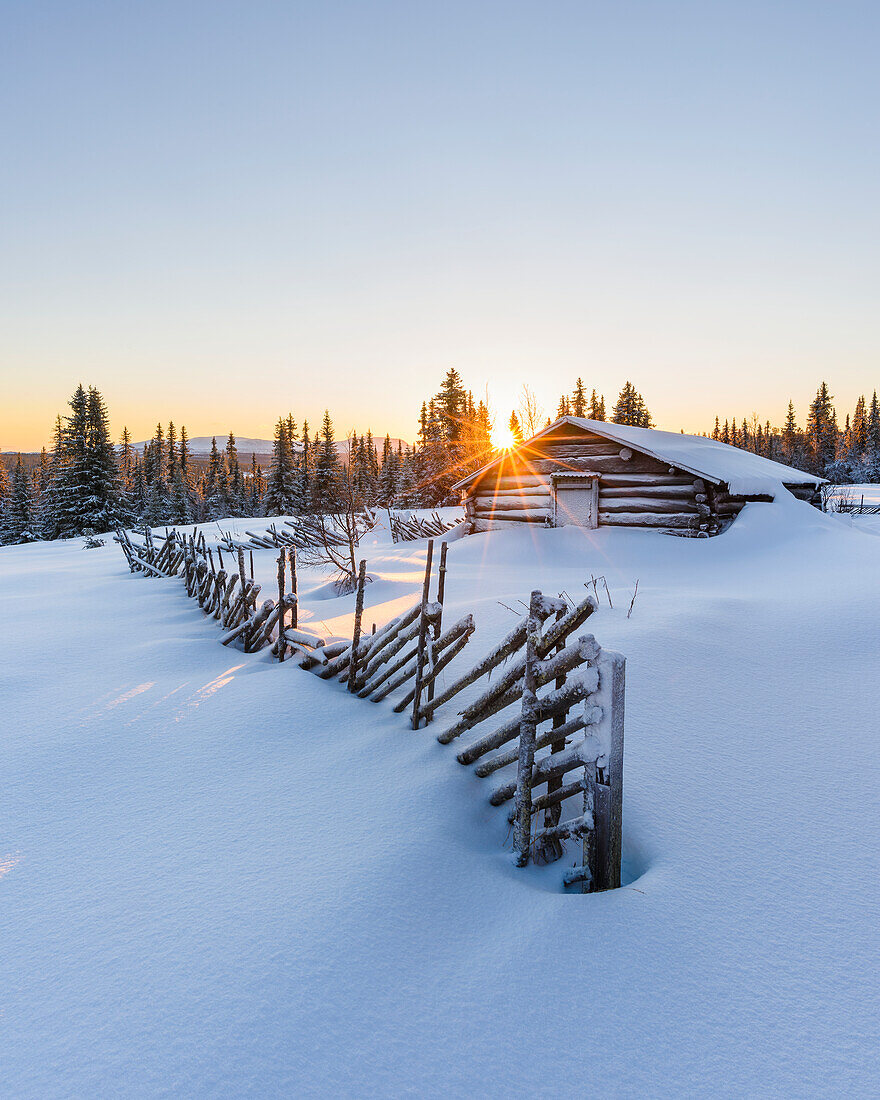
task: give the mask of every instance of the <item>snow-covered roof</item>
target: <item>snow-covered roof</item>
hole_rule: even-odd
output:
[[[520,446],[527,446],[541,439],[562,424],[569,424],[645,454],[716,484],[728,484],[732,493],[743,495],[773,495],[778,485],[820,485],[823,479],[711,438],[617,424],[570,416],[563,416]],[[452,489],[464,489],[504,459],[502,455],[456,484]]]

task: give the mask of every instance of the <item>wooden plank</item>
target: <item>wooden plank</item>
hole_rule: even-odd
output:
[[[674,484],[656,485],[648,483],[640,483],[632,485],[623,485],[616,483],[607,483],[604,478],[599,480],[600,500],[606,496],[617,498],[638,497],[668,499],[695,499],[696,494],[692,484]]]
[[[664,527],[671,528],[688,528],[699,525],[699,515],[687,513],[673,514],[664,514],[621,512],[600,512],[599,517],[600,526]]]
[[[501,520],[507,520],[513,522],[549,522],[552,518],[552,511],[548,508],[502,508],[498,509],[488,508],[480,508],[474,512],[474,520],[497,518]]]
[[[543,511],[549,513],[551,498],[549,493],[540,495],[525,495],[503,496],[492,494],[480,494],[472,498],[476,515],[488,511]]]
[[[693,498],[686,500],[681,498],[673,499],[665,499],[658,497],[631,497],[621,498],[609,495],[600,495],[599,507],[601,512],[667,514],[698,514],[698,507]]]
[[[537,480],[552,473],[566,472],[635,474],[640,473],[668,474],[669,467],[647,456],[635,454],[630,460],[624,460],[618,455],[612,455],[565,459],[555,459],[543,456],[532,458],[518,465],[509,465],[502,469],[488,471],[478,484],[483,485],[496,483],[499,479],[513,480],[513,486],[525,476]]]
[[[694,488],[694,481],[691,475],[679,475],[644,473],[609,474],[602,475],[600,483],[600,488],[606,485],[614,485],[638,487],[651,486],[676,486]]]
[[[545,482],[536,482],[532,487],[525,487],[519,486],[507,488],[499,488],[493,489],[482,483],[478,486],[473,496],[466,499],[475,500],[481,497],[492,499],[496,498],[500,499],[539,498],[546,501],[550,498],[551,493],[549,480]]]
[[[505,519],[485,518],[474,519],[471,524],[473,533],[483,533],[495,530],[510,530],[523,529],[531,526],[544,529],[550,526],[545,519],[519,516],[513,515],[507,515]]]

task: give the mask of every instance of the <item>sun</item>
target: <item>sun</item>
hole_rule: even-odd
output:
[[[510,428],[505,426],[499,426],[492,429],[492,443],[497,450],[510,449],[517,445],[517,440]]]

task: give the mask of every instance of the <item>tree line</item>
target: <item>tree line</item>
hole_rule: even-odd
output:
[[[347,435],[347,450],[341,457],[330,412],[325,410],[319,430],[312,435],[307,419],[300,428],[292,413],[277,419],[270,469],[264,474],[255,454],[242,461],[232,432],[220,446],[214,438],[207,460],[194,461],[185,427],[159,424],[141,453],[134,447],[129,430],[124,427],[119,445],[111,437],[106,403],[97,388],[78,386],[69,403],[69,413],[56,419],[52,450],[42,451],[38,465],[30,470],[19,454],[10,475],[0,461],[0,542],[13,543],[72,537],[122,526],[189,524],[236,516],[327,515],[352,506],[436,507],[450,500],[450,485],[492,457],[491,424],[488,407],[465,388],[457,371],[448,370],[437,393],[421,407],[416,445],[393,444],[388,434],[378,447],[371,433]]]
[[[492,421],[486,401],[474,399],[455,369],[449,369],[436,393],[420,407],[416,445],[393,444],[388,434],[378,445],[371,433],[346,435],[347,451],[341,457],[332,418],[326,409],[316,433],[305,419],[300,427],[290,412],[276,422],[270,468],[265,474],[255,454],[242,461],[232,432],[219,447],[215,437],[208,457],[193,458],[185,426],[160,425],[139,453],[126,427],[118,444],[111,438],[106,403],[97,388],[78,386],[70,400],[68,415],[56,417],[52,450],[42,449],[38,464],[30,469],[19,454],[10,472],[0,460],[0,543],[17,543],[107,531],[117,526],[189,524],[236,516],[325,515],[356,506],[435,507],[455,502],[450,486],[493,458]],[[805,426],[799,427],[792,401],[782,428],[757,418],[716,420],[710,437],[840,483],[880,481],[880,411],[876,390],[869,403],[863,395],[840,428],[828,385],[823,381],[810,405]],[[561,396],[556,414],[606,420],[605,397],[577,379],[571,393]],[[513,443],[524,440],[551,422],[526,386],[518,409],[511,412],[508,425]],[[652,428],[653,420],[642,395],[627,380],[608,418],[612,422]]]
[[[710,434],[712,438],[825,478],[835,484],[880,482],[880,404],[875,390],[869,403],[864,395],[859,397],[852,415],[847,413],[841,428],[828,384],[822,381],[809,407],[805,425],[799,427],[793,402],[789,401],[785,423],[780,427],[773,427],[768,419],[762,423],[755,413],[748,419],[726,419],[722,425],[718,416]]]

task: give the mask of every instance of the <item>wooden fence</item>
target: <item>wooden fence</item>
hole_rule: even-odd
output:
[[[146,530],[142,544],[120,529],[116,534],[132,572],[164,577],[182,576],[189,595],[222,625],[221,641],[254,652],[268,646],[281,663],[289,654],[302,667],[327,680],[338,680],[353,694],[376,703],[401,690],[393,712],[408,712],[413,730],[435,721],[436,712],[473,685],[487,682],[478,697],[458,711],[436,739],[446,745],[498,715],[498,724],[459,750],[457,760],[484,779],[514,764],[516,771],[492,790],[488,801],[497,806],[513,803],[509,813],[517,866],[560,860],[566,840],[581,844],[582,860],[565,872],[564,882],[590,892],[620,886],[625,678],[623,656],[600,648],[592,634],[573,635],[598,608],[594,594],[577,604],[533,591],[528,612],[502,641],[471,668],[441,688],[438,678],[467,645],[476,628],[470,613],[443,629],[448,544],[442,542],[435,599],[431,599],[434,542],[429,540],[420,601],[377,631],[363,632],[366,561],[359,567],[352,641],[332,641],[299,627],[295,549],[283,547],[277,560],[278,599],[257,604],[261,586],[254,581],[252,553],[248,574],[244,548],[238,547],[228,571],[219,550],[217,563],[204,538],[168,531],[163,539]],[[561,821],[563,804],[574,797],[579,803],[576,816]]]
[[[455,527],[459,521],[444,521],[436,511],[428,519],[420,518],[414,515],[406,517],[389,510],[389,524],[393,542],[412,541],[439,536]]]
[[[265,531],[258,533],[246,530],[244,536],[223,531],[220,543],[222,549],[233,553],[238,549],[274,549],[289,548],[303,550],[315,546],[315,517],[304,517],[299,520],[284,520],[280,526],[272,522]],[[324,517],[320,532],[321,541],[333,546],[344,546],[349,540],[349,531],[338,517],[330,515]],[[354,518],[358,525],[359,533],[371,530],[377,522],[376,512],[365,509],[354,514]]]

